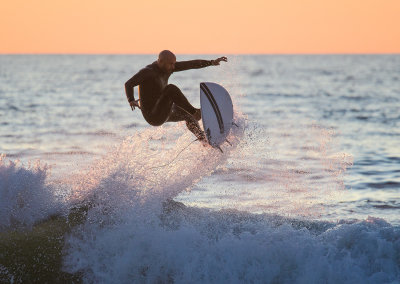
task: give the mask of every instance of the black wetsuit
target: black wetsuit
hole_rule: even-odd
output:
[[[168,84],[168,79],[172,73],[166,73],[158,67],[157,61],[141,69],[141,70],[125,83],[125,89],[127,98],[129,102],[134,101],[134,96],[133,87],[139,86],[140,107],[144,118],[150,125],[157,126],[161,125],[167,121],[179,121],[186,120],[189,129],[197,136],[195,128],[200,128],[193,124],[193,118],[190,114],[194,114],[196,110],[189,102],[178,87],[172,84]],[[205,60],[192,60],[186,61],[176,62],[174,72],[184,71],[185,70],[202,68],[212,65],[211,61]],[[198,125],[196,120],[195,124]]]

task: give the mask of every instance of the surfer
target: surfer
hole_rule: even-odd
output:
[[[125,83],[125,88],[126,96],[133,112],[136,106],[140,109],[145,120],[152,126],[159,126],[166,122],[171,122],[186,121],[187,128],[200,140],[205,140],[205,135],[198,123],[201,118],[201,111],[191,105],[185,96],[179,88],[172,84],[168,84],[168,80],[173,72],[183,71],[191,69],[195,69],[219,65],[221,61],[227,62],[227,57],[221,57],[214,60],[202,60],[176,61],[176,57],[170,50],[164,50],[159,53],[158,60],[142,69]],[[139,85],[139,99],[134,99],[134,87]]]

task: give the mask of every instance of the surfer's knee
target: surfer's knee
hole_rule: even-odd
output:
[[[173,84],[169,84],[165,87],[164,91],[170,93],[174,93],[181,92],[179,88],[175,85]]]

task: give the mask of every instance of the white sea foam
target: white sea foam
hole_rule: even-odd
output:
[[[56,195],[56,190],[45,182],[49,172],[49,168],[45,165],[41,165],[39,161],[25,166],[17,161],[7,160],[4,156],[0,156],[0,231],[11,228],[24,228],[32,226],[36,222],[44,219],[48,217],[52,214],[59,213],[64,207],[60,197]]]
[[[188,208],[172,202],[165,206],[163,211],[155,210],[147,210],[147,203],[125,212],[124,221],[107,225],[96,222],[86,225],[69,240],[69,254],[66,260],[66,269],[72,272],[84,272],[84,280],[89,283],[213,283],[397,283],[400,272],[398,256],[400,252],[400,231],[382,220],[370,218],[362,222],[351,224],[328,224],[279,219],[273,216],[255,215],[233,211],[212,212],[205,209]],[[109,216],[101,215],[106,220]]]
[[[91,205],[86,222],[74,230],[67,240],[65,249],[64,270],[74,273],[81,272],[86,283],[295,283],[396,283],[400,274],[400,230],[382,220],[373,218],[353,223],[334,223],[282,218],[276,215],[256,214],[231,210],[214,211],[186,206],[171,199],[184,190],[188,190],[201,179],[223,165],[228,157],[237,153],[235,147],[241,142],[234,139],[234,146],[224,148],[225,154],[204,147],[198,143],[190,144],[192,137],[189,133],[180,136],[178,127],[171,127],[146,130],[128,138],[107,157],[99,162],[85,175],[88,181],[75,189],[79,193],[86,192]],[[176,143],[170,143],[177,137]],[[187,149],[180,153],[188,145]]]

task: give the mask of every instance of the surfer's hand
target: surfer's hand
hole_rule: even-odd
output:
[[[140,109],[139,103],[140,99],[136,100],[134,100],[129,102],[131,107],[132,111],[136,109],[134,108],[137,107]]]
[[[220,65],[221,60],[222,61],[227,62],[227,57],[223,56],[223,57],[218,58],[215,60],[211,60],[211,64],[215,66],[216,65]]]

